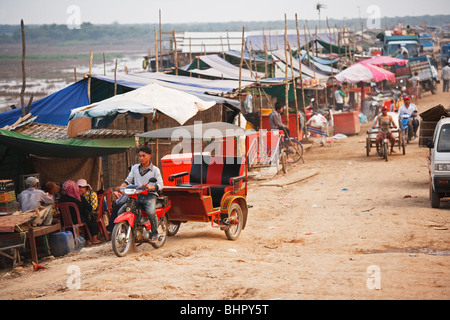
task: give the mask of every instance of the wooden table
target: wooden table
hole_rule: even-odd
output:
[[[45,235],[50,234],[56,232],[61,232],[61,226],[59,222],[58,223],[50,226],[46,226],[34,227],[31,228],[27,231],[25,233],[30,245],[31,256],[33,262],[38,263],[38,260],[36,244],[36,238]],[[24,242],[21,233],[15,232],[9,233],[0,233],[0,245],[2,241],[20,241]],[[17,250],[21,245],[16,244],[14,249]],[[12,248],[7,247],[0,250],[12,249]]]

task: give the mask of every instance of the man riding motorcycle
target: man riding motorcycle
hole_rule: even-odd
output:
[[[411,103],[411,99],[409,96],[405,96],[404,99],[404,105],[399,108],[398,113],[400,117],[405,113],[409,115],[408,130],[408,136],[409,140],[413,140],[415,139],[417,135],[417,131],[419,127],[419,121],[417,117],[418,113],[418,111],[416,105]],[[399,124],[401,120],[402,119],[399,119]]]
[[[397,126],[393,120],[392,116],[388,115],[388,109],[386,106],[382,106],[382,113],[377,119],[372,128],[373,129],[375,129],[378,125],[380,129],[376,139],[376,143],[377,151],[379,151],[379,148],[381,143],[384,138],[385,133],[387,138],[390,140],[391,144],[391,153],[395,152],[394,151],[394,147],[396,140],[394,136],[391,131],[391,124],[397,130]]]
[[[158,194],[158,191],[162,190],[163,186],[163,182],[160,170],[151,163],[151,149],[147,147],[141,147],[139,150],[139,162],[141,163],[133,166],[127,178],[119,188],[126,187],[127,185],[134,184],[138,185],[149,190],[148,195],[138,195],[137,204],[143,207],[150,219],[151,227],[151,237],[152,241],[158,241],[158,220],[155,211]],[[126,208],[126,204],[118,211],[118,216],[125,212]],[[149,183],[150,178],[156,178],[157,182],[155,183]]]

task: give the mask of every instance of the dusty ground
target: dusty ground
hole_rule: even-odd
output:
[[[247,227],[236,242],[227,241],[224,233],[208,224],[185,223],[176,237],[170,238],[162,249],[156,250],[149,245],[141,245],[138,252],[123,258],[117,258],[112,251],[110,243],[83,249],[80,253],[60,258],[43,260],[41,264],[48,269],[33,272],[30,263],[7,275],[3,269],[0,274],[0,299],[139,299],[186,300],[329,299],[450,299],[450,257],[449,216],[450,202],[444,201],[440,210],[431,209],[428,194],[427,150],[419,148],[416,141],[407,147],[407,156],[393,155],[388,164],[373,154],[366,158],[364,145],[366,125],[361,134],[335,143],[330,147],[314,147],[305,154],[305,163],[290,169],[290,173],[320,169],[320,174],[305,181],[282,188],[260,186],[258,181],[250,181],[248,201],[251,206]],[[447,107],[450,94],[427,95],[419,103],[420,112],[440,103]],[[69,289],[72,266],[80,270],[81,286],[79,290]]]

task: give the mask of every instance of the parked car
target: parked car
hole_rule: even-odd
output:
[[[430,148],[429,164],[430,178],[430,199],[432,208],[439,208],[441,198],[450,197],[450,118],[447,117],[442,119],[437,123],[433,139],[428,139],[427,144],[428,148]]]

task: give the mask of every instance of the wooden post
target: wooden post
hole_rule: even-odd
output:
[[[242,105],[242,96],[241,92],[242,88],[241,81],[242,83],[242,70],[244,58],[244,51],[245,33],[245,26],[243,26],[242,37],[241,52],[241,56],[239,74],[239,100],[241,103],[241,107]],[[238,114],[238,121],[240,127],[240,114]]]
[[[114,96],[118,95],[117,94],[117,73],[118,61],[116,58],[115,63],[114,79]]]
[[[330,49],[331,61],[333,61],[333,56],[331,40],[331,30],[329,26],[329,24],[328,17],[326,18],[327,22],[327,26],[329,31],[330,37]],[[332,80],[334,78],[334,74],[333,69],[334,67],[332,62],[331,64],[331,76]],[[325,87],[326,97],[328,92],[327,89],[327,83]],[[331,99],[333,100],[333,106],[335,110],[335,99]],[[334,84],[334,79],[333,82]]]
[[[75,84],[77,81],[77,71],[75,66],[74,68],[74,78]]]
[[[264,28],[263,26],[263,39],[264,47],[265,63],[265,77],[269,77],[268,72],[267,64],[268,60],[267,45],[267,41]]]
[[[313,68],[314,77],[316,80],[316,69],[314,61],[312,62]],[[306,20],[306,25],[308,29],[308,34],[310,39],[312,38],[309,27],[308,23]],[[318,106],[318,92],[319,91],[315,90],[316,91],[316,95],[315,98]],[[309,52],[308,53],[308,61],[310,61]],[[317,109],[316,107],[314,111],[317,111]],[[313,53],[313,57],[314,59],[314,55]],[[315,44],[315,41],[314,42]]]
[[[104,76],[106,76],[106,64],[105,57],[105,53],[103,53],[103,57],[104,71]]]
[[[222,58],[225,59],[225,57],[224,48],[222,35],[220,36],[221,44],[221,48]]]
[[[25,33],[24,22],[22,18],[21,23],[22,43],[22,80],[23,80],[22,84],[22,88],[20,94],[21,103],[22,111],[22,116],[26,116],[25,109],[25,104],[24,99],[26,84],[26,72],[25,68],[26,56],[26,48]]]
[[[164,70],[163,59],[164,53],[163,55],[162,44],[162,39],[161,22],[161,10],[159,10],[159,42],[160,50],[159,50],[161,57],[161,62],[160,60],[161,66],[160,64],[162,73]]]
[[[296,16],[296,20],[297,38],[298,43],[299,61],[300,76],[302,95],[303,111],[306,116],[305,103],[305,98],[303,82],[302,71],[301,51],[301,42],[299,29],[298,22],[297,13]]]
[[[294,99],[296,114],[295,120],[296,126],[296,136],[298,140],[299,138],[299,120],[298,122],[299,117],[298,110],[298,105],[296,87],[296,78],[294,75],[293,60],[292,51],[289,42],[287,44],[289,50],[291,67],[292,77],[293,81]]]
[[[285,28],[284,39],[285,57],[286,59],[285,64],[286,62],[285,69],[285,102],[286,108],[285,112],[286,118],[286,124],[289,129],[289,95],[288,97],[289,91],[288,72],[288,68],[289,62],[287,52],[287,16],[285,13]]]
[[[189,39],[189,55],[190,63],[194,62],[193,61],[192,59],[192,55],[191,40],[191,36]]]
[[[30,111],[34,96],[33,94],[32,94],[29,100],[26,111],[26,113],[27,115]]]
[[[173,32],[174,48],[175,64],[175,69],[177,77],[178,75],[178,59],[177,46],[177,42],[175,34],[175,33],[174,29]]]
[[[92,72],[93,56],[93,51],[91,51],[90,56],[89,72],[88,79],[88,98],[90,104],[91,102],[91,76]]]
[[[158,49],[158,42],[157,27],[155,26],[154,25],[155,42],[155,62],[156,72],[159,72],[159,66]]]
[[[245,33],[245,26],[243,26],[242,36],[241,51],[241,56],[239,72],[239,96],[240,94],[241,89],[242,75],[242,71],[244,56],[244,51]]]

